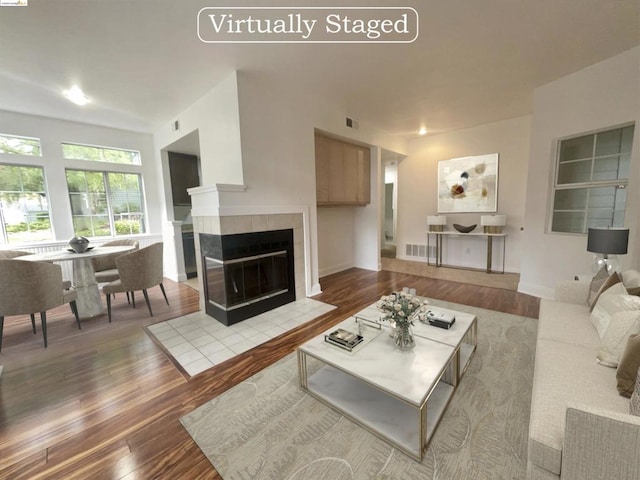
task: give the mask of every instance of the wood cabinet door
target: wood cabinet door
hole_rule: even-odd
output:
[[[370,152],[369,148],[328,137],[321,134],[315,134],[315,159],[317,204],[326,206],[335,205],[364,205],[370,203]]]
[[[357,196],[356,201],[360,204],[366,204],[370,203],[370,151],[368,148],[360,147],[358,152],[357,165]]]
[[[356,203],[358,199],[358,182],[359,158],[362,155],[360,147],[350,144],[341,142],[343,147],[343,172],[344,196],[342,200],[347,203]]]
[[[343,143],[329,138],[329,203],[342,203],[346,201],[346,189],[344,171]]]
[[[327,137],[319,135],[315,135],[315,159],[316,181],[316,195],[318,204],[325,204],[329,202],[329,143]]]

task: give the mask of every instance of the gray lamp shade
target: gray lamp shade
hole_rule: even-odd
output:
[[[629,229],[610,229],[588,228],[588,236],[587,251],[594,253],[609,254],[626,254],[627,252]]]

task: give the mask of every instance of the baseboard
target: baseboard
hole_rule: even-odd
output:
[[[306,295],[309,297],[317,295],[322,293],[322,291],[320,283],[315,283],[317,284],[314,284],[310,293],[310,294]]]
[[[353,268],[355,266],[352,264],[343,264],[341,265],[337,265],[320,269],[319,270],[319,276],[320,278],[336,273],[346,270],[350,268]]]

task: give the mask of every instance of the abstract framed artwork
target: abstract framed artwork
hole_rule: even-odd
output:
[[[440,161],[438,165],[438,213],[452,213],[493,212],[497,211],[498,169],[499,153],[457,158]]]

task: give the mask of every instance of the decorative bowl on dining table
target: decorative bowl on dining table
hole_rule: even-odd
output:
[[[78,236],[74,236],[68,243],[69,247],[76,253],[82,253],[86,252],[89,248],[89,240],[85,237]]]

